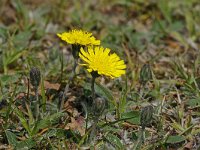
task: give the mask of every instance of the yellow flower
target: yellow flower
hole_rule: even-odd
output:
[[[120,60],[119,56],[117,54],[113,53],[114,54],[108,54],[110,53],[110,49],[109,48],[97,47],[88,47],[88,49],[86,52],[82,47],[80,50],[79,57],[86,63],[80,65],[87,66],[88,69],[86,69],[90,72],[96,71],[99,75],[104,75],[108,76],[112,78],[120,77],[123,74],[125,74],[126,65],[125,65],[123,60]]]
[[[59,34],[56,35],[61,38],[64,42],[65,41],[70,44],[78,44],[83,46],[94,45],[100,45],[100,40],[96,40],[94,36],[91,35],[93,34],[82,30],[78,30],[76,29],[74,30],[69,31],[71,32],[66,32]]]

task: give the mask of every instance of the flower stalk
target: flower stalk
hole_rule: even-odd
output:
[[[91,86],[92,95],[93,105],[95,102],[95,87],[94,89],[95,80],[98,76],[99,78],[99,75],[97,71],[92,71],[91,74],[92,75]]]
[[[92,77],[91,85],[92,97],[92,98],[94,104],[95,96],[95,91],[94,87],[95,81],[95,77]]]
[[[34,105],[33,103],[34,106],[35,112],[35,119],[38,120],[39,118],[39,108],[40,104],[39,99],[38,88],[40,84],[41,79],[40,70],[38,68],[34,67],[32,69],[31,67],[30,74],[30,82],[32,85],[34,89],[35,95],[35,101],[33,101]]]
[[[96,132],[97,123],[98,123],[100,116],[102,116],[105,106],[105,99],[98,97],[96,98],[95,99],[95,103],[93,104],[94,108],[94,120],[93,124],[91,128],[91,134],[90,132],[89,142],[92,142],[94,139]]]
[[[35,91],[36,103],[35,108],[36,112],[35,110],[36,115],[35,113],[36,117],[35,115],[37,121],[39,118],[39,110],[40,112],[39,107],[40,103],[39,105],[38,91],[38,86],[36,89],[35,87]]]
[[[58,98],[59,100],[58,105],[58,109],[61,111],[64,105],[64,97],[63,99],[64,95],[63,91],[60,91]]]
[[[74,63],[72,71],[72,80],[76,75],[76,69],[78,62],[79,54],[81,46],[82,45],[76,44],[72,44],[72,54],[74,59]]]

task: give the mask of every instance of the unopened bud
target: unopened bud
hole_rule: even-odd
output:
[[[147,64],[143,65],[143,67],[141,68],[140,75],[140,83],[144,85],[145,84],[149,81],[152,80],[152,73],[151,68],[149,64]]]
[[[41,78],[40,71],[38,68],[34,67],[32,67],[30,71],[30,84],[31,82],[32,86],[37,87],[39,86]]]
[[[144,130],[145,126],[146,126],[151,122],[153,114],[153,107],[149,105],[150,106],[147,106],[143,108],[142,108],[141,112],[140,121],[142,127]]]
[[[94,112],[97,116],[98,115],[102,113],[104,109],[105,105],[105,100],[102,98],[98,97],[95,99],[95,103],[94,106],[95,104],[94,110],[95,108]]]
[[[60,91],[58,97],[59,102],[58,103],[58,107],[60,111],[63,107],[64,103],[64,92],[62,91]]]
[[[0,99],[0,110],[3,108],[7,105],[7,103],[6,99],[2,99],[1,101]]]

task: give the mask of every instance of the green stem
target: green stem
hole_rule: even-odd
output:
[[[104,127],[113,125],[119,122],[126,121],[130,119],[136,118],[134,117],[127,117],[129,118],[125,118],[119,119],[115,121],[111,122],[107,122],[101,125],[100,124],[100,128],[104,128]]]
[[[6,76],[8,71],[7,70],[7,65],[5,65],[3,66],[4,70],[4,73]]]
[[[27,102],[25,102],[25,105],[28,113],[29,119],[29,125],[32,125],[34,122],[33,116],[30,106],[30,102],[28,105]]]
[[[141,143],[144,143],[144,132],[145,134],[144,130],[145,132],[145,127],[142,127],[141,132],[141,140],[140,138]]]
[[[95,78],[96,77],[92,76],[91,87],[92,95],[93,105],[95,102],[95,89],[94,88]]]
[[[120,113],[120,112],[119,108],[120,110],[119,106],[119,102],[117,102],[116,105],[116,115],[119,120],[121,118]]]
[[[60,82],[61,83],[62,82],[63,74],[64,63],[63,60],[63,50],[61,55],[60,55],[61,69]]]
[[[64,105],[64,102],[65,96],[63,92],[61,94],[60,92],[59,101],[59,110],[61,111]],[[68,89],[68,85],[67,83],[67,87]]]
[[[81,103],[81,104],[85,113],[86,125],[85,130],[87,133],[88,127],[88,113],[86,105],[82,102]]]
[[[0,82],[0,92],[2,96],[3,94],[3,87],[1,81]]]
[[[95,134],[97,124],[99,117],[99,116],[95,118],[94,121],[94,122],[91,128],[91,132],[89,138],[89,142],[93,141],[93,138]],[[94,109],[96,104],[95,103],[95,91],[94,86],[96,77],[94,77],[96,76],[92,74],[91,87],[92,95],[93,105],[93,109]],[[95,114],[95,109],[94,111],[94,116]]]
[[[97,103],[97,101],[99,100],[95,99],[95,104],[92,104],[95,106],[94,109],[95,107],[94,112],[95,119],[94,117],[94,122],[91,128],[91,134],[90,132],[89,142],[95,141],[94,140],[94,138],[96,134],[97,126],[99,119],[102,115],[104,110],[105,105],[105,101],[103,100],[101,104]]]
[[[95,119],[93,124],[91,128],[91,132],[89,138],[89,143],[91,143],[93,141],[96,131],[97,124],[100,116],[97,116],[99,117],[95,117],[97,118]]]
[[[39,107],[40,103],[39,105],[38,91],[38,87],[35,87],[35,94],[36,100],[35,109],[36,113],[35,111],[36,115],[36,120],[40,119],[39,118]]]
[[[75,70],[76,72],[76,68],[78,63],[79,54],[81,46],[77,44],[73,44],[72,47],[72,54],[74,59],[74,63],[72,75],[72,78],[73,80],[76,74]]]
[[[72,74],[72,78],[73,80],[76,75],[76,70],[78,59],[76,58],[74,58],[74,63],[73,68],[72,72],[73,70]]]

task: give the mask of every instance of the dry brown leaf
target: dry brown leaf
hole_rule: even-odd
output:
[[[0,150],[13,150],[13,149],[10,145],[2,144],[4,145],[0,145]],[[0,142],[0,144],[1,144],[1,143]]]
[[[71,123],[68,123],[65,127],[66,130],[71,129],[75,131],[79,131],[79,132],[81,135],[82,137],[85,133],[84,122],[84,117],[80,116],[76,119],[72,117],[71,118]]]
[[[193,141],[191,141],[187,143],[184,147],[184,148],[189,150],[192,149],[193,145]]]
[[[51,83],[47,81],[44,81],[44,85],[45,89],[52,89],[59,90],[60,86],[60,84],[56,83]]]

